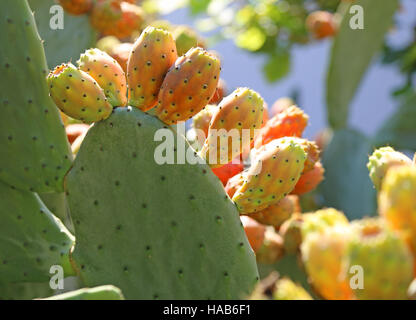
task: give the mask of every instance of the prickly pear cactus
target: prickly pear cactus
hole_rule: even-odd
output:
[[[50,276],[49,272],[52,265],[58,265],[62,266],[66,275],[73,275],[73,271],[69,261],[69,251],[73,244],[74,239],[59,220],[50,213],[36,194],[26,191],[17,190],[12,187],[0,182],[0,233],[1,237],[0,246],[0,278],[12,282],[37,282],[48,281]]]
[[[157,164],[155,155],[163,149],[153,137],[163,129],[172,135],[172,145],[164,145],[176,154],[180,152],[179,146],[187,146],[186,140],[155,118],[135,108],[117,108],[109,118],[94,125],[89,131],[80,149],[73,167],[67,176],[66,182],[69,205],[74,223],[77,242],[72,257],[79,274],[86,286],[96,286],[110,283],[120,288],[127,299],[235,299],[247,296],[257,282],[258,274],[254,255],[241,226],[237,210],[224,191],[222,186],[206,164]]]
[[[6,0],[0,14],[0,43],[14,45],[3,45],[0,54],[0,67],[2,71],[0,82],[1,89],[0,94],[0,179],[17,188],[38,192],[44,192],[63,191],[63,178],[71,164],[71,153],[62,124],[58,110],[48,95],[48,89],[46,83],[47,67],[44,53],[32,14],[26,1],[20,1]],[[17,49],[21,54],[16,54]]]

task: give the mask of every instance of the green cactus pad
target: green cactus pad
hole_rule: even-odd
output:
[[[38,282],[49,281],[50,275],[50,266],[55,265],[61,265],[66,275],[74,275],[69,260],[69,251],[73,244],[74,240],[72,236],[57,218],[52,215],[36,194],[18,190],[0,181],[0,279],[10,282]]]
[[[0,300],[29,300],[37,298],[42,298],[47,297],[53,294],[53,290],[50,288],[49,281],[48,282],[36,283],[4,283],[0,282]]]
[[[54,296],[44,299],[45,300],[124,300],[123,294],[120,289],[111,285],[106,285],[93,288],[85,288],[65,293]]]
[[[0,68],[2,75],[0,79],[0,179],[17,188],[37,192],[63,191],[63,178],[71,164],[71,154],[58,110],[48,95],[46,80],[48,74],[44,52],[42,46],[31,11],[26,1],[4,0],[0,15],[0,41],[3,45],[0,51]]]
[[[68,200],[76,234],[77,242],[72,256],[80,276],[86,286],[96,286],[110,283],[120,288],[127,299],[235,299],[247,297],[259,279],[254,255],[245,236],[236,208],[224,191],[222,185],[206,164],[157,164],[154,157],[155,149],[162,143],[154,140],[155,133],[161,129],[174,132],[156,118],[132,107],[117,108],[109,118],[94,125],[88,132],[66,181]],[[175,134],[174,141],[178,155],[179,145],[189,146],[184,138]]]
[[[63,29],[56,29],[52,28],[50,22],[53,26],[57,21],[57,11],[51,11],[51,8],[58,5],[56,0],[29,0],[30,6],[34,12],[37,25],[41,36],[44,41],[45,51],[49,68],[51,68],[63,62],[73,61],[74,62],[78,59],[80,54],[94,45],[97,39],[97,34],[90,25],[88,15],[73,16],[63,11]]]

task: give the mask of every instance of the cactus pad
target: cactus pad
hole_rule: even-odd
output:
[[[238,213],[218,180],[206,164],[158,164],[155,160],[155,152],[160,143],[154,141],[154,134],[164,129],[167,134],[173,133],[175,146],[188,145],[182,136],[178,137],[158,119],[132,107],[117,108],[109,118],[94,125],[89,131],[80,149],[73,167],[66,177],[68,200],[74,224],[77,242],[72,256],[80,276],[86,286],[95,286],[111,283],[120,288],[127,299],[217,299],[240,298],[249,294],[257,280],[258,274],[254,256],[240,223]],[[169,144],[172,153],[180,151]]]

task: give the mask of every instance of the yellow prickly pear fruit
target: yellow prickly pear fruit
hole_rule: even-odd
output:
[[[95,79],[85,72],[78,69],[70,63],[66,63],[56,67],[53,71],[50,72],[47,78],[50,94],[58,108],[67,115],[75,119],[89,123],[105,119],[110,116],[113,109],[110,103],[108,102],[103,90],[98,84]]]
[[[127,102],[127,87],[125,74],[118,62],[106,53],[96,48],[94,49],[90,49],[83,53],[77,63],[78,63],[79,69],[87,73],[96,80],[99,85],[104,91],[109,103],[115,106],[125,106]]]
[[[152,108],[157,104],[159,91],[162,85],[164,79],[169,69],[175,62],[177,55],[175,42],[171,33],[162,29],[151,27],[146,27],[140,36],[135,42],[132,48],[127,64],[128,98],[130,105],[146,111]]]
[[[286,252],[291,253],[296,253],[299,249],[302,242],[306,237],[309,234],[316,232],[323,233],[328,227],[339,226],[348,226],[348,220],[342,212],[332,208],[325,208],[312,213],[294,214],[291,218],[284,222],[279,231],[284,240],[284,244]]]
[[[205,48],[205,42],[194,30],[189,27],[185,25],[181,25],[176,27],[173,31],[173,35],[175,39],[178,55],[180,56],[184,54],[193,47],[198,47]]]
[[[220,62],[218,58],[201,48],[193,48],[184,55],[177,59],[164,78],[158,98],[158,103],[155,114],[159,119],[167,124],[175,124],[180,121],[184,121],[189,119],[200,111],[208,104],[215,92],[219,78],[220,70]]]
[[[208,136],[200,153],[202,157],[206,159],[207,163],[213,168],[221,166],[228,163],[239,155],[243,150],[249,147],[255,136],[256,129],[260,129],[263,115],[263,100],[257,92],[247,88],[239,88],[221,101],[212,117],[208,131]]]
[[[271,205],[264,209],[256,213],[251,214],[250,217],[265,225],[269,225],[273,226],[277,231],[280,227],[280,226],[294,214],[300,212],[301,210],[299,202],[299,197],[295,195],[288,195],[275,204]]]
[[[232,199],[236,204],[240,212],[249,213],[257,212],[269,206],[278,202],[292,191],[298,180],[304,167],[304,163],[306,159],[306,154],[302,146],[290,138],[282,138],[277,141],[274,148],[266,148],[256,156],[251,166],[248,171],[243,173],[244,181],[241,187],[237,190]]]
[[[310,281],[313,287],[318,294],[325,299],[334,300],[350,300],[354,296],[345,273],[348,241],[350,234],[349,226],[336,226],[334,227],[328,227],[322,232],[313,232],[304,239],[301,245],[301,257]]]
[[[353,266],[358,266],[362,269],[361,274],[347,273],[350,278],[350,282],[354,282],[353,290],[356,298],[363,300],[374,300],[407,299],[407,291],[409,286],[413,279],[413,259],[410,251],[403,240],[393,231],[387,227],[384,220],[380,218],[368,218],[362,220],[351,222],[352,233],[352,237],[348,247],[348,270]]]
[[[400,232],[400,233],[409,245],[415,257],[416,257],[416,166],[399,166],[390,169],[387,173],[382,185],[378,200],[380,214],[384,217],[391,228]]]
[[[275,283],[275,287],[273,291],[273,299],[276,300],[314,300],[310,295],[304,288],[287,278],[282,278]]]
[[[198,113],[192,118],[192,127],[195,129],[201,130],[204,134],[204,139],[206,139],[208,135],[208,131],[211,119],[214,114],[218,108],[217,105],[210,105],[212,104],[208,105],[202,110]]]
[[[382,182],[387,172],[391,167],[401,165],[411,165],[411,160],[407,156],[400,152],[396,151],[390,147],[381,147],[383,148],[376,149],[373,153],[369,158],[369,162],[367,164],[367,169],[368,167],[370,177],[376,189],[379,190],[381,189]]]

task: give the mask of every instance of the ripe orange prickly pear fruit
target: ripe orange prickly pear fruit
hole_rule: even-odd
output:
[[[257,149],[262,145],[264,145],[275,139],[286,137],[290,136],[301,137],[302,133],[307,125],[309,117],[300,109],[296,106],[291,106],[271,118],[261,130],[255,141],[254,147]]]
[[[194,47],[198,47],[205,48],[205,42],[194,30],[189,27],[185,25],[181,25],[174,28],[172,33],[176,42],[176,46],[177,50],[179,56],[181,56],[187,52]]]
[[[277,99],[273,104],[271,110],[271,115],[273,115],[274,116],[290,107],[291,106],[296,105],[295,101],[292,99],[288,97],[284,97]]]
[[[256,253],[256,259],[258,263],[267,264],[273,264],[279,261],[284,255],[284,251],[283,240],[280,235],[276,233],[273,229],[267,229],[264,235],[264,239],[263,243]]]
[[[306,158],[306,154],[302,146],[290,138],[284,138],[276,140],[274,148],[266,148],[255,157],[251,166],[244,174],[244,184],[237,190],[232,199],[236,204],[240,212],[249,213],[257,212],[269,206],[278,202],[292,191],[298,180],[303,170]]]
[[[218,82],[220,71],[220,60],[201,48],[193,48],[184,55],[178,58],[175,63],[168,72],[161,87],[158,98],[159,101],[156,110],[156,115],[159,119],[167,124],[174,124],[178,122],[187,120],[202,110],[208,103],[211,99],[215,91]]]
[[[244,166],[242,161],[238,158],[237,158],[223,166],[216,168],[212,168],[213,173],[218,177],[224,186],[227,184],[228,180],[244,170]]]
[[[128,61],[127,72],[127,78],[129,90],[129,104],[142,110],[146,111],[152,108],[157,104],[158,94],[169,68],[174,64],[177,57],[175,42],[170,32],[152,27],[147,27],[141,34],[134,44]]]
[[[301,210],[298,196],[294,195],[288,195],[275,204],[271,205],[264,209],[249,216],[254,219],[260,223],[273,226],[277,231],[280,227],[280,226],[294,214],[296,213],[300,213]]]
[[[266,228],[253,219],[249,217],[245,216],[240,216],[241,221],[248,240],[254,252],[256,253],[262,245],[263,244]]]
[[[275,284],[275,288],[273,291],[273,299],[276,300],[314,300],[310,295],[304,288],[287,278],[283,278],[278,280]]]
[[[78,136],[82,135],[87,132],[90,126],[86,124],[71,124],[67,126],[66,125],[65,129],[68,141],[71,144],[75,141]]]
[[[93,27],[103,35],[112,35],[122,39],[128,37],[135,31],[140,30],[143,20],[143,10],[138,6],[125,1],[113,0],[96,0],[95,4],[90,15],[90,22]]]
[[[368,218],[351,223],[353,235],[348,247],[348,253],[349,263],[347,270],[352,266],[361,266],[363,274],[363,282],[360,289],[360,280],[356,279],[357,290],[353,288],[356,298],[362,300],[386,300],[397,299],[401,300],[407,298],[407,290],[413,279],[413,259],[410,251],[403,240],[393,231],[388,228],[383,220],[379,218]],[[351,279],[355,274],[347,273]]]
[[[256,130],[260,128],[262,119],[263,107],[263,98],[256,92],[247,88],[239,88],[221,101],[212,117],[209,127],[208,136],[200,153],[202,157],[206,159],[207,163],[213,168],[222,166],[241,154],[242,150],[249,147],[255,136]]]
[[[379,190],[381,189],[382,182],[387,172],[391,167],[401,165],[411,165],[412,163],[408,157],[402,153],[397,151],[390,147],[381,147],[383,148],[376,149],[373,153],[369,158],[369,162],[367,163],[367,167],[369,171],[370,177],[376,189]]]
[[[315,189],[321,183],[324,178],[324,174],[325,170],[322,165],[320,161],[319,161],[317,162],[316,162],[313,169],[307,172],[302,174],[294,189],[292,190],[291,194],[300,195],[310,192]]]
[[[225,190],[229,197],[232,198],[235,193],[242,185],[244,181],[244,177],[243,177],[242,173],[239,173],[234,176],[230,178],[225,186]]]
[[[345,272],[346,264],[348,240],[350,236],[350,231],[349,226],[327,227],[323,232],[314,232],[306,236],[301,245],[301,256],[310,282],[315,290],[322,298],[330,300],[350,300],[354,297]]]
[[[216,111],[218,107],[215,105],[209,104],[192,118],[192,127],[195,129],[201,130],[204,134],[204,140],[207,138],[208,134],[209,125],[213,115]]]
[[[416,257],[416,166],[397,166],[390,169],[383,180],[381,191],[380,190],[378,201],[380,214],[384,217],[391,228],[398,231],[410,246],[414,256]]]
[[[56,67],[53,71],[50,72],[47,78],[50,94],[58,108],[72,118],[80,120],[84,122],[89,123],[105,119],[110,116],[113,109],[110,103],[108,102],[103,90],[93,78],[85,72],[78,69],[70,63],[66,63]]]
[[[59,3],[67,13],[74,15],[81,15],[86,13],[90,11],[93,5],[93,0],[59,0]]]
[[[310,13],[306,20],[306,26],[310,33],[317,39],[321,39],[334,36],[337,31],[337,24],[332,13],[324,11],[317,11]]]
[[[212,98],[209,103],[210,104],[218,104],[223,98],[226,94],[226,85],[224,80],[222,79],[220,79],[217,86],[216,90]]]
[[[87,73],[96,80],[99,85],[104,91],[109,103],[115,106],[124,107],[127,102],[127,87],[125,74],[118,62],[106,53],[96,48],[94,49],[90,49],[83,53],[77,63],[78,63],[79,69]]]

